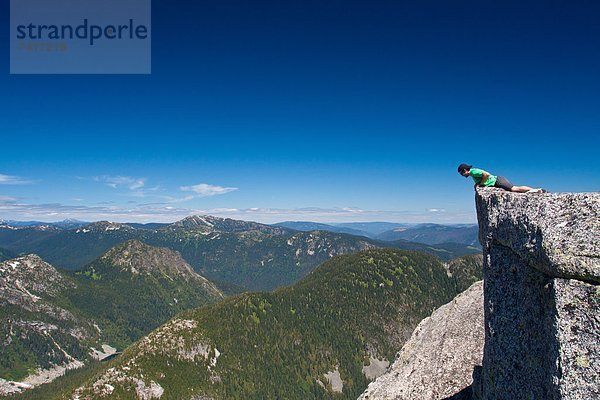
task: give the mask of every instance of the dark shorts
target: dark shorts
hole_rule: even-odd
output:
[[[494,187],[496,187],[501,188],[508,191],[511,191],[514,185],[504,177],[502,176],[497,176],[496,183],[495,181]]]

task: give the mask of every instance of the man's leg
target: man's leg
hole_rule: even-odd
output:
[[[511,190],[513,192],[521,193],[525,193],[531,191],[536,191],[539,189],[535,189],[527,186],[513,186]]]

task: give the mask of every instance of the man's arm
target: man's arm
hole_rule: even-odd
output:
[[[479,181],[479,186],[485,186],[485,182],[486,182],[490,175],[488,172],[484,171],[482,171],[482,177],[480,183]]]

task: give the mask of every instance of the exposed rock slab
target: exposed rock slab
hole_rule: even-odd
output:
[[[484,335],[483,322],[483,284],[480,280],[449,303],[436,310],[432,315],[421,322],[399,353],[392,367],[375,381],[371,383],[360,399],[438,400],[450,397],[464,390],[468,391],[472,381],[472,373],[475,366],[480,365],[482,359]]]
[[[324,374],[324,376],[327,381],[331,386],[332,391],[336,393],[342,393],[343,389],[343,381],[340,374],[339,369],[337,366],[336,369],[332,371],[330,371],[326,374]]]
[[[519,258],[531,266],[550,276],[600,283],[600,241],[598,236],[600,232],[600,193],[519,194],[491,188],[484,188],[477,191],[476,203],[480,233],[480,242],[484,247],[493,244],[507,247],[517,254]]]
[[[363,366],[362,371],[367,379],[374,380],[385,373],[388,368],[390,364],[388,360],[380,360],[376,358],[371,355],[368,366]]]

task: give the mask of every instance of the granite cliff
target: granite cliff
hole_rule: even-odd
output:
[[[480,239],[484,254],[483,302],[476,284],[449,304],[443,306],[422,322],[400,352],[391,368],[368,387],[360,399],[437,400],[475,399],[480,400],[579,400],[600,398],[600,286],[600,193],[517,194],[491,188],[477,189],[476,200]]]
[[[577,193],[520,195],[493,189],[479,189],[476,195],[476,203],[480,232],[480,241],[484,249],[484,282],[485,343],[482,370],[476,372],[473,390],[477,398],[484,400],[519,399],[589,399],[600,398],[600,264],[600,193]]]

